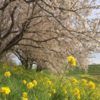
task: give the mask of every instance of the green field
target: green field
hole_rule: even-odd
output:
[[[76,67],[74,71],[68,71],[70,72],[65,74],[67,75],[63,76],[62,74],[59,78],[57,73],[53,74],[45,70],[41,72],[36,72],[36,70],[35,69],[31,70],[25,70],[24,67],[11,67],[5,64],[1,65],[0,68],[0,100],[100,100],[100,77],[94,77],[93,79],[92,75],[99,75],[100,66],[98,65],[90,65],[89,68],[88,74],[86,74],[85,75],[84,70],[80,70],[80,69]],[[1,91],[2,89],[2,87],[9,87],[10,91],[11,90],[9,94],[8,95],[4,94],[3,95],[4,91]],[[38,83],[32,87],[33,88],[28,89],[27,85],[29,82],[33,82],[34,80]],[[8,70],[11,74],[11,76],[7,77],[4,76],[5,72],[8,72]],[[83,84],[82,82],[82,78],[83,79],[87,80],[87,82]],[[25,91],[27,94],[27,96],[25,98],[23,94]],[[23,80],[26,80],[26,84],[23,83]],[[90,82],[91,81],[93,82]]]
[[[88,66],[88,70],[87,74],[92,75],[100,75],[100,65],[88,65],[89,67]],[[69,71],[69,74],[67,75],[76,75],[85,74],[85,70],[83,69],[79,69],[77,66],[73,71]]]

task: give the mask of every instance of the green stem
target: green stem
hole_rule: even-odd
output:
[[[63,75],[61,79],[60,78],[60,82],[61,82],[65,74],[68,64],[67,64],[65,68],[64,74]]]
[[[8,100],[6,98],[5,96],[5,100]]]
[[[11,85],[11,86],[14,90],[15,91],[14,87],[13,87],[10,79],[9,77],[9,81]]]
[[[33,90],[34,94],[34,95],[36,99],[36,94]],[[32,89],[35,90],[35,87]]]
[[[58,89],[60,88],[61,83],[66,71],[68,64],[65,66],[65,70],[63,75],[60,80],[59,84],[59,88]],[[58,99],[60,92],[59,92],[57,96],[57,100]]]

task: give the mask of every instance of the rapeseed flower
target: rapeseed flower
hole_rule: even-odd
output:
[[[43,71],[40,72],[43,73]]]
[[[68,69],[66,72],[67,73],[69,73]]]
[[[28,100],[28,98],[22,97],[22,100]]]
[[[8,71],[6,72],[5,72],[4,76],[6,77],[10,77],[11,73]]]
[[[26,97],[27,95],[27,93],[25,91],[23,94],[23,97]]]
[[[52,90],[54,94],[55,92],[56,94],[56,90],[55,89]]]
[[[67,90],[63,90],[63,93],[66,94],[67,92]]]
[[[7,94],[7,95],[12,91],[8,88],[10,87],[2,87],[2,90],[0,90],[0,93],[4,93],[2,94],[5,95]]]
[[[74,57],[72,56],[68,57],[67,59],[69,63],[70,64],[74,66],[76,65],[76,62]]]
[[[73,82],[74,85],[77,81],[74,77]]]
[[[81,80],[83,85],[84,84],[88,81],[84,79],[83,79]]]
[[[86,85],[88,85],[90,89],[95,89],[95,84],[91,81]]]
[[[37,81],[35,80],[33,80],[34,87],[35,86],[37,85]]]
[[[75,88],[75,89],[74,92],[75,90],[75,95],[79,94],[79,89]]]
[[[77,97],[77,99],[80,99],[80,94],[78,94]]]
[[[51,97],[51,93],[48,93],[48,96]]]
[[[51,85],[51,81],[47,81],[47,84],[50,85]]]
[[[23,80],[23,84],[26,84],[26,80]]]
[[[74,92],[75,90],[75,94],[78,100],[79,98],[80,100],[80,96],[79,89],[75,88]]]
[[[34,84],[31,82],[30,81],[27,85],[28,90],[29,89],[33,88]]]

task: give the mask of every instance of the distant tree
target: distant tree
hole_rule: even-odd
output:
[[[22,47],[21,49],[21,45],[20,47],[15,50],[16,49],[11,49],[12,51],[17,57],[21,62],[21,64],[25,66],[26,69],[32,69],[32,65],[34,64],[33,60],[34,61],[33,57],[30,57],[29,54],[32,53],[28,51],[26,47]]]

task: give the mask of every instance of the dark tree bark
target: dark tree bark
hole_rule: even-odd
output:
[[[25,60],[25,68],[28,69],[28,60]]]
[[[40,72],[42,70],[41,67],[42,66],[37,66],[36,71],[36,72]]]
[[[30,69],[29,67],[30,71],[32,69],[32,65],[34,64],[30,63]]]

